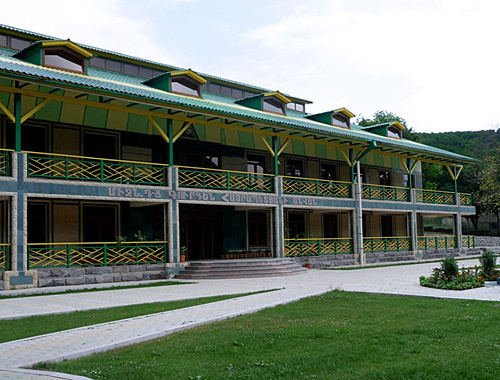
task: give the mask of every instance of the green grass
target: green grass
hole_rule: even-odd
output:
[[[307,379],[392,380],[409,379],[430,380],[497,379],[500,362],[500,335],[496,333],[500,320],[500,304],[493,302],[470,301],[379,295],[335,291],[328,294],[265,310],[258,313],[204,326],[150,342],[72,361],[37,367],[87,376],[96,379],[135,379],[208,380],[231,379],[272,380],[277,379],[296,380]]]
[[[208,297],[194,299],[175,301],[133,305],[103,309],[84,311],[53,315],[37,316],[6,320],[0,320],[0,343],[74,328],[139,316],[183,308],[203,304],[239,297],[251,294],[262,293],[256,292],[254,293]]]
[[[76,289],[71,289],[64,291],[58,291],[42,293],[21,294],[17,295],[4,295],[0,296],[0,299],[20,298],[40,296],[64,294],[81,293],[93,292],[113,290],[143,288],[163,286],[180,285],[188,284],[192,284],[192,282],[161,281],[158,282],[150,283],[134,285],[117,286],[113,286],[111,283],[109,287],[96,288]]]

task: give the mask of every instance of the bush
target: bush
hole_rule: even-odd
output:
[[[485,278],[491,278],[495,269],[496,262],[496,258],[492,251],[485,251],[479,259],[482,269]]]
[[[450,256],[443,259],[441,265],[441,269],[445,275],[448,279],[451,279],[459,274],[459,270],[458,265],[455,258],[452,256]]]

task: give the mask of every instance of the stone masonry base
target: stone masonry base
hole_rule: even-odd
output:
[[[57,268],[42,268],[38,269],[38,287],[76,285],[106,283],[165,279],[170,278],[173,273],[173,268],[169,267],[164,264],[146,264],[144,265],[126,265],[102,267]]]

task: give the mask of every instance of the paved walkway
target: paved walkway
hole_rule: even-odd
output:
[[[487,287],[462,291],[449,291],[419,287],[418,280],[420,275],[429,275],[437,263],[350,270],[311,270],[296,276],[285,277],[221,280],[204,280],[197,283],[174,286],[116,290],[74,294],[67,294],[0,300],[0,319],[17,318],[34,315],[50,314],[144,303],[167,301],[226,294],[234,294],[273,289],[279,290],[182,309],[91,326],[0,344],[0,367],[28,367],[36,363],[47,361],[59,361],[83,356],[160,337],[189,328],[249,313],[337,289],[365,292],[450,298],[500,301],[500,287]],[[466,266],[478,264],[477,259],[459,262]],[[0,368],[0,379],[3,374]]]

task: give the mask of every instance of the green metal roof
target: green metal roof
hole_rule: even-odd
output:
[[[304,132],[313,132],[325,136],[329,139],[335,139],[340,143],[367,145],[370,141],[375,141],[381,150],[394,149],[397,154],[412,151],[416,153],[427,154],[432,158],[450,160],[457,163],[466,163],[477,162],[477,160],[426,145],[406,140],[399,140],[381,136],[362,130],[348,129],[331,126],[301,117],[284,116],[248,108],[237,104],[219,101],[212,97],[202,99],[175,94],[152,88],[142,83],[144,79],[92,68],[88,68],[88,75],[78,74],[31,64],[12,57],[0,55],[0,74],[16,79],[32,80],[38,83],[55,86],[59,83],[85,91],[85,89],[94,89],[108,96],[119,94],[142,99],[146,102],[152,100],[163,103],[167,106],[178,106],[187,107],[195,111],[212,113],[228,118],[232,117],[246,119],[255,123],[270,123],[279,128]]]

